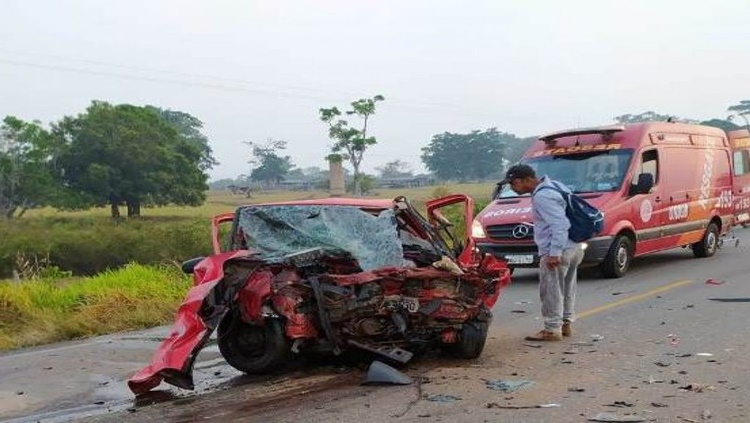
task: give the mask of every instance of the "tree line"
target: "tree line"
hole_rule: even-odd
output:
[[[75,116],[67,116],[46,126],[37,121],[25,121],[12,116],[5,117],[0,126],[0,217],[8,219],[21,216],[31,208],[49,206],[65,210],[110,207],[112,217],[119,217],[124,206],[128,217],[140,216],[142,207],[168,205],[198,206],[204,202],[208,185],[208,172],[216,163],[208,139],[202,132],[203,122],[188,113],[151,106],[117,105],[94,100],[85,111]],[[537,137],[521,137],[492,128],[464,133],[445,132],[434,136],[422,149],[420,158],[427,169],[441,180],[480,181],[499,177],[506,166],[517,161]],[[385,99],[381,94],[351,102],[344,111],[335,106],[319,109],[319,117],[332,141],[326,161],[347,161],[353,170],[352,191],[359,196],[363,191],[363,185],[372,184],[372,178],[360,171],[366,152],[378,142],[371,128],[377,107]],[[247,179],[268,184],[278,184],[288,178],[325,178],[328,172],[316,167],[298,169],[286,153],[287,141],[271,139],[263,143],[249,142],[251,170]],[[727,131],[750,126],[750,99],[728,107],[729,117],[698,120],[661,114],[653,111],[616,116],[613,121],[624,124],[645,121],[679,121],[714,126]],[[400,178],[414,175],[409,164],[401,160],[393,160],[378,168],[381,178]]]
[[[188,113],[151,106],[115,105],[101,101],[93,101],[85,111],[75,116],[66,116],[46,127],[39,121],[25,121],[12,116],[5,117],[0,126],[0,216],[9,219],[21,216],[31,208],[49,206],[65,210],[72,210],[108,206],[113,217],[121,217],[120,208],[125,206],[129,217],[140,216],[142,207],[171,204],[195,206],[204,203],[209,170],[216,164],[207,138],[201,131],[204,123]]]

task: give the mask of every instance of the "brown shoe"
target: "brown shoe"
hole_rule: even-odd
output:
[[[544,329],[533,335],[525,337],[525,340],[532,341],[561,341],[563,337],[562,338],[562,334]]]
[[[562,336],[566,337],[570,337],[572,334],[572,327],[571,322],[564,322],[562,326]]]

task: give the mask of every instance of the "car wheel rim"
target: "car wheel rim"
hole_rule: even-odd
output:
[[[717,238],[716,234],[712,231],[708,233],[706,241],[707,245],[707,250],[711,253],[713,253],[716,248],[717,242]]]
[[[625,270],[628,264],[629,258],[629,254],[627,246],[622,243],[619,247],[617,255],[617,265],[619,270],[621,271]]]

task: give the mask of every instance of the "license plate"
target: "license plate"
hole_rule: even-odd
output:
[[[532,255],[507,255],[506,254],[505,259],[508,263],[509,264],[530,264],[534,263],[534,256]]]

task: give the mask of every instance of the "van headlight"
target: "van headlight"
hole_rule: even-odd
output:
[[[482,225],[479,221],[480,220],[474,219],[472,225],[472,237],[475,238],[486,238],[486,234]]]
[[[585,251],[588,247],[588,243],[584,242],[582,243],[581,244],[581,249]]]

